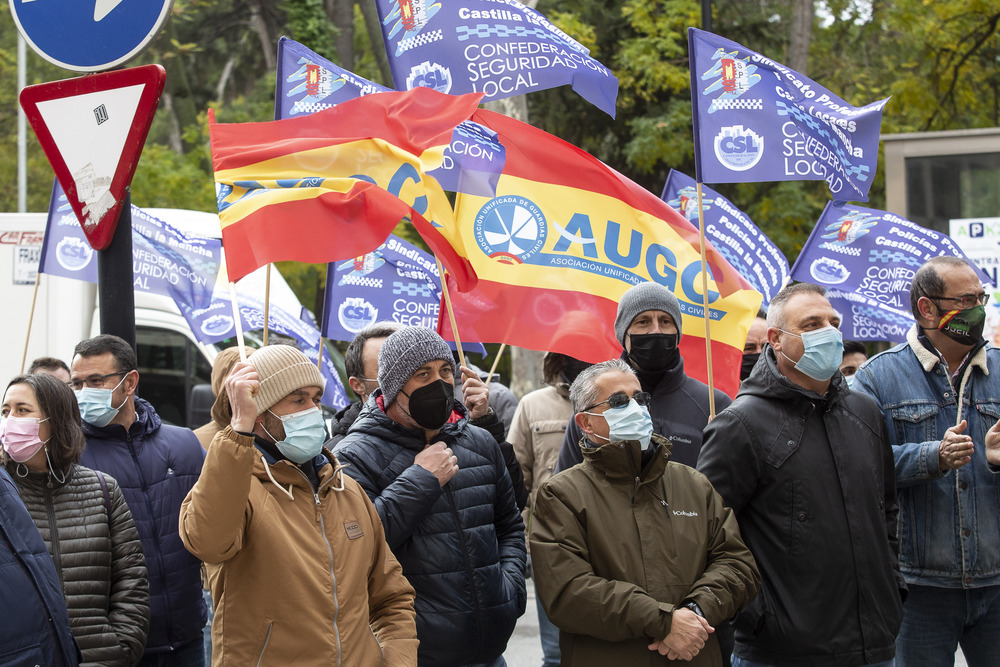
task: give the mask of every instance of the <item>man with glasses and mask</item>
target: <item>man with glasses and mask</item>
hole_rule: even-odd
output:
[[[769,304],[766,347],[733,403],[707,426],[698,466],[736,515],[742,536],[757,562],[763,581],[760,594],[735,618],[734,667],[821,665],[829,667],[892,666],[905,586],[897,566],[896,491],[892,454],[883,418],[872,398],[850,390],[839,369],[843,354],[839,316],[819,286],[802,282],[782,289]]]
[[[959,257],[936,257],[917,269],[910,288],[910,303],[915,322],[903,343],[870,359],[855,375],[854,390],[873,396],[881,408],[890,435],[900,504],[900,568],[909,586],[900,633],[896,642],[898,667],[952,665],[959,644],[970,667],[998,665],[996,641],[1000,631],[1000,481],[989,459],[1000,441],[997,421],[1000,416],[1000,350],[983,340],[986,297],[979,272]]]
[[[72,361],[70,385],[76,393],[87,443],[80,464],[109,474],[117,480],[133,516],[147,562],[150,593],[150,625],[145,651],[139,666],[204,666],[203,631],[207,616],[201,588],[200,562],[185,549],[176,530],[181,503],[199,476],[205,452],[191,430],[162,423],[153,406],[136,395],[139,378],[135,351],[124,339],[111,335],[102,335],[77,343]]]
[[[705,384],[686,375],[679,348],[682,332],[682,317],[678,300],[668,289],[657,283],[645,282],[626,290],[619,303],[614,327],[616,336],[624,348],[621,358],[633,368],[644,391],[652,395],[649,407],[654,432],[669,439],[673,445],[672,461],[694,467],[702,441],[702,432],[709,419],[709,389]],[[584,460],[579,445],[583,433],[575,421],[570,419],[559,456],[557,471],[564,470]],[[724,392],[714,390],[716,411],[724,409],[732,401]]]
[[[576,422],[585,436],[580,444],[585,462],[549,479],[537,493],[530,541],[538,594],[551,621],[559,628],[562,667],[661,664],[658,653],[673,661],[690,661],[690,665],[717,665],[722,662],[714,626],[732,617],[753,598],[761,583],[754,560],[741,538],[735,517],[701,473],[671,461],[671,441],[654,433],[647,407],[651,396],[642,389],[633,369],[622,360],[612,360],[583,369],[570,388]]]
[[[505,666],[502,654],[526,602],[523,525],[501,451],[495,439],[487,432],[470,424],[467,408],[453,397],[458,370],[447,343],[429,328],[403,327],[385,339],[378,355],[378,387],[363,407],[358,419],[334,452],[370,497],[384,525],[386,540],[402,565],[404,574],[415,589],[420,664]]]
[[[236,363],[226,380],[225,389],[231,408],[231,423],[213,438],[200,479],[183,502],[180,531],[186,547],[217,570],[211,578],[215,608],[213,624],[213,660],[218,664],[249,665],[415,665],[417,644],[412,590],[386,543],[380,519],[364,492],[323,445],[326,431],[319,407],[324,383],[316,365],[293,346],[273,345],[258,349],[246,362]]]

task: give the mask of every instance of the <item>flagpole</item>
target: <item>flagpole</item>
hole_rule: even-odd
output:
[[[702,184],[699,179],[697,187],[701,259],[704,318],[705,328],[707,382],[709,390],[709,422],[713,419],[716,413],[715,408],[713,368],[710,323],[710,315],[708,291],[708,273],[704,213],[702,194]]]
[[[20,373],[23,374],[25,367],[28,348],[33,320],[33,316],[35,309],[41,274],[40,268],[36,273],[36,277],[30,311],[23,355],[20,369]]]
[[[436,256],[435,259],[441,280],[442,291],[445,301],[453,336],[455,341],[461,366],[466,366],[465,358],[456,324],[449,290],[444,270],[440,260]]]
[[[317,368],[322,374],[322,364],[324,345],[325,339],[321,334],[319,341],[319,346],[317,358]]]
[[[499,363],[501,357],[506,347],[506,343],[502,343],[502,344],[490,369],[489,374],[489,378],[491,379],[496,370]]]
[[[243,363],[247,361],[247,357],[245,349],[244,339],[241,316],[239,312],[238,297],[234,282],[229,283],[233,313],[237,335],[237,341],[239,349],[240,359]]]
[[[263,341],[263,345],[267,346],[268,342],[269,322],[269,296],[271,276],[271,264],[269,263],[266,269],[265,291],[264,308],[264,320]]]

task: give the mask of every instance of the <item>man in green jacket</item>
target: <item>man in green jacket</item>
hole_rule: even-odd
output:
[[[569,390],[577,424],[585,436],[580,442],[585,462],[553,477],[537,492],[530,543],[538,595],[551,621],[559,628],[563,667],[664,664],[681,659],[699,667],[723,664],[713,626],[732,617],[750,602],[762,582],[753,558],[740,537],[736,519],[703,475],[688,466],[670,462],[671,444],[665,437],[654,435],[646,404],[649,400],[630,366],[619,359],[600,363],[581,372]]]

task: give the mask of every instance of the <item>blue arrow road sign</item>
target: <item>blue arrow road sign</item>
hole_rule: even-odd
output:
[[[123,64],[141,53],[159,31],[167,19],[173,0],[9,0],[12,15],[20,32],[30,46],[45,59],[58,66],[72,71],[89,72],[107,70]]]

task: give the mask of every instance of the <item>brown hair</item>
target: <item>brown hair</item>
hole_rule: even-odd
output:
[[[7,389],[16,384],[26,384],[33,390],[40,410],[48,419],[50,437],[47,443],[49,457],[53,472],[65,473],[72,464],[79,461],[86,443],[81,424],[81,417],[75,394],[68,386],[53,376],[47,374],[17,375],[7,385]],[[7,458],[5,453],[0,455]]]

